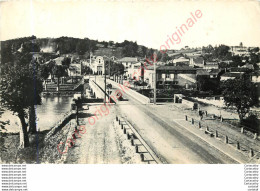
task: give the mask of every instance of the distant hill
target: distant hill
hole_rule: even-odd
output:
[[[11,55],[13,53],[21,49],[25,43],[33,43],[38,46],[33,46],[31,52],[38,52],[36,51],[44,52],[64,54],[68,54],[89,55],[90,50],[94,55],[107,56],[114,56],[118,58],[127,57],[143,57],[147,56],[148,57],[152,55],[154,50],[141,45],[139,45],[135,42],[125,40],[124,42],[120,43],[115,43],[112,41],[107,42],[105,41],[100,42],[96,40],[93,40],[86,38],[83,39],[70,37],[48,38],[36,38],[36,36],[32,36],[30,37],[26,37],[1,41],[1,61],[6,62]]]

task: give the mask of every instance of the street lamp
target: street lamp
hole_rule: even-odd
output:
[[[104,74],[105,79],[104,80],[105,86],[104,99],[104,103],[106,103],[106,62],[104,62],[104,70],[105,76]],[[110,77],[110,61],[112,57],[105,56],[108,58],[109,62],[109,79]]]
[[[152,54],[154,55],[153,65],[154,63],[154,103],[156,106],[156,60],[155,60],[157,56],[156,54]]]

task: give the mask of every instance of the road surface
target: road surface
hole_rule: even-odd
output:
[[[173,121],[167,120],[156,114],[156,112],[152,109],[150,105],[143,105],[133,97],[127,94],[123,94],[124,98],[129,99],[126,101],[121,101],[117,103],[116,107],[121,115],[126,116],[127,120],[133,125],[147,143],[158,156],[164,163],[183,164],[195,164],[202,163],[206,164],[229,163],[239,163],[233,159],[226,155],[222,152],[188,131],[178,124]],[[104,87],[104,79],[100,78],[96,82],[102,87]],[[176,120],[181,119],[180,116],[173,116]],[[115,87],[113,87],[113,91],[115,91]]]

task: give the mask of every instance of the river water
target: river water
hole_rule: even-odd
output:
[[[63,96],[47,96],[42,98],[42,105],[37,105],[36,113],[37,115],[37,127],[40,131],[47,130],[51,129],[54,125],[56,123],[61,119],[62,119],[63,115],[69,111],[70,111],[73,97]],[[9,120],[11,124],[6,126],[7,132],[17,132],[19,131],[20,121],[18,117],[14,115],[12,115],[12,112],[5,112],[2,116],[0,120]]]

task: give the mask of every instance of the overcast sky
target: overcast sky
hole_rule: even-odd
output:
[[[241,42],[246,46],[260,46],[260,3],[256,1],[232,1],[228,2],[220,1],[219,2],[207,1],[194,2],[190,1],[173,1],[169,2],[159,1],[154,2],[150,1],[139,3],[134,1],[130,2],[103,2],[105,1],[93,2],[88,1],[84,2],[72,1],[68,2],[40,1],[10,2],[2,2],[0,5],[0,39],[5,40],[14,38],[34,35],[38,37],[53,37],[68,36],[72,37],[96,39],[100,40],[120,42],[127,40],[135,41],[139,44],[158,49],[167,39],[167,35],[171,36],[176,31],[176,27],[179,27],[187,21],[196,10],[201,10],[202,16],[181,38],[182,42],[177,45],[172,46],[171,49],[177,49],[187,45],[191,47],[205,46],[209,44],[216,45],[216,44],[237,45]]]

